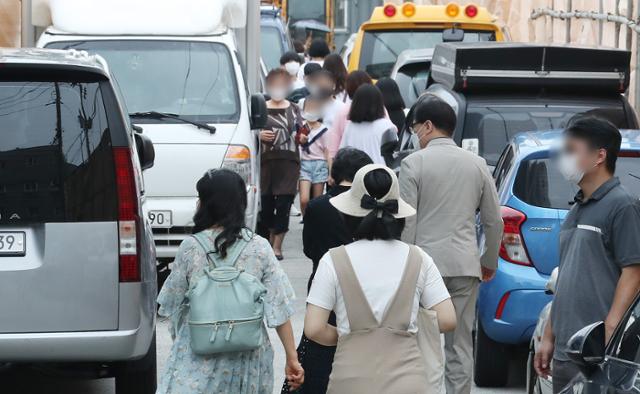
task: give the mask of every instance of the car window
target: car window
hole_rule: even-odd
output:
[[[103,100],[101,82],[49,81],[27,82],[2,81],[0,85],[0,224],[19,223],[112,221],[117,219],[117,195],[109,125]]]
[[[610,120],[620,128],[628,128],[625,115],[622,106],[618,107],[603,108],[585,105],[572,106],[534,105],[485,105],[477,103],[468,105],[464,124],[463,139],[477,139],[479,147],[479,154],[486,160],[489,165],[495,165],[504,147],[513,136],[519,132],[559,129],[564,128],[573,116],[583,113],[595,113]]]
[[[570,181],[565,180],[558,170],[556,164],[549,158],[524,159],[520,164],[513,187],[513,192],[516,197],[528,204],[538,207],[569,210],[579,188]],[[620,179],[622,184],[634,195],[640,197],[640,181],[637,177],[640,173],[640,158],[636,152],[621,152],[616,164],[616,174]]]
[[[262,58],[267,68],[267,72],[280,66],[280,57],[284,54],[285,50],[283,46],[282,36],[280,32],[276,27],[270,26],[262,26],[260,32],[261,44],[261,48],[268,48],[268,50],[261,51]]]
[[[640,363],[640,300],[636,299],[635,305],[631,308],[627,319],[621,327],[624,327],[617,337],[615,338],[616,342],[611,350],[613,356],[625,360]]]
[[[496,189],[499,190],[514,161],[514,152],[512,147],[508,146],[502,156],[500,165],[496,167],[494,175],[496,185]]]
[[[398,85],[406,107],[409,108],[416,102],[419,96],[423,93],[426,88],[428,79],[430,74],[430,62],[421,62],[419,63],[414,63],[403,66],[398,70],[395,80]]]

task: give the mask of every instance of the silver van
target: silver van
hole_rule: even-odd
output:
[[[73,50],[0,49],[0,364],[30,364],[95,372],[95,377],[116,376],[116,393],[154,393],[156,384],[155,319],[156,276],[154,247],[151,230],[142,213],[145,205],[142,171],[153,165],[154,151],[150,141],[131,127],[105,63],[100,57]]]

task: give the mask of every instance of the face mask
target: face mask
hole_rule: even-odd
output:
[[[311,112],[305,111],[302,114],[303,118],[308,121],[311,122],[316,122],[320,120],[321,119],[321,115],[315,112]]]
[[[282,101],[286,98],[287,94],[287,89],[279,88],[272,88],[268,90],[268,91],[270,98],[275,101]]]
[[[286,62],[285,67],[286,71],[292,76],[297,76],[298,73],[300,68],[300,64],[298,62],[292,61],[287,63]]]
[[[561,154],[558,160],[558,168],[561,173],[565,179],[576,184],[578,184],[583,178],[585,174],[583,170],[579,168],[578,161],[578,156],[574,154],[568,154],[564,153],[566,154]]]

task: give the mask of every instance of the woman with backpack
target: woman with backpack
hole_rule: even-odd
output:
[[[245,226],[246,186],[240,175],[228,170],[209,170],[197,183],[199,202],[194,218],[194,235],[182,241],[170,274],[158,297],[159,315],[172,319],[170,331],[174,341],[164,372],[160,379],[157,394],[231,393],[238,394],[252,393],[269,394],[273,393],[273,352],[265,326],[275,327],[285,350],[286,358],[285,375],[293,390],[303,383],[304,372],[298,361],[290,318],[294,313],[293,303],[294,295],[290,282],[275,257],[268,241],[252,233]]]

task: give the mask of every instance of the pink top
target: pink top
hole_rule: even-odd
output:
[[[343,106],[339,112],[335,115],[333,123],[333,127],[330,132],[329,150],[331,157],[335,157],[340,147],[340,146],[348,120],[348,116],[350,111],[350,103]]]
[[[302,146],[300,146],[300,156],[301,160],[327,160],[328,154],[330,152],[329,148],[329,144],[331,139],[330,136],[333,132],[331,130],[327,130],[323,135],[316,140],[313,144],[309,146],[309,152],[305,152]],[[320,124],[320,126],[316,128],[311,130],[308,136],[309,143],[314,137],[320,133],[320,131],[326,128],[325,124]]]

